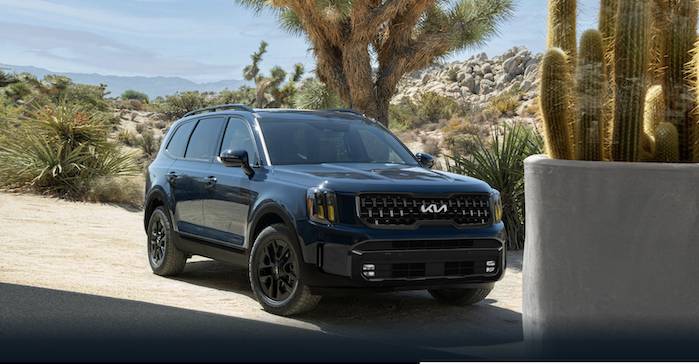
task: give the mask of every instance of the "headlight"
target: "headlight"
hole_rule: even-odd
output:
[[[336,196],[334,191],[326,188],[315,187],[307,190],[307,203],[309,218],[315,222],[325,224],[334,224],[338,222],[338,213]]]
[[[500,197],[500,193],[496,190],[492,190],[491,195],[491,202],[493,217],[493,224],[501,223],[502,219],[502,214],[503,210],[502,203]]]

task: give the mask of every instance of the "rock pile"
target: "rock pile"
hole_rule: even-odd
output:
[[[465,103],[485,107],[493,97],[518,85],[521,101],[533,100],[538,94],[539,78],[538,71],[543,55],[539,53],[533,56],[524,46],[519,46],[509,49],[500,56],[496,56],[491,59],[484,53],[473,56],[462,62],[455,62],[450,64],[431,66],[404,76],[399,85],[397,94],[391,99],[393,104],[399,103],[408,98],[413,98],[421,93],[433,91],[443,96],[450,97],[461,103]]]

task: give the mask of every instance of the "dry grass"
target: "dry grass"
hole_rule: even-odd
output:
[[[105,202],[129,204],[138,208],[142,208],[143,204],[145,186],[145,181],[143,176],[119,176],[115,177],[106,177],[95,180],[91,187],[90,192],[86,195],[85,200],[95,202]]]

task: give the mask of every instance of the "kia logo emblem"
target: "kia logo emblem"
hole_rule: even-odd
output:
[[[425,204],[421,205],[420,209],[422,213],[437,213],[446,212],[447,210],[447,206],[448,205],[444,204],[437,208],[437,204],[423,205]]]

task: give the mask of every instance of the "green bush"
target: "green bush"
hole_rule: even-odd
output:
[[[524,185],[524,170],[523,161],[527,156],[541,153],[543,149],[543,140],[538,132],[520,124],[513,126],[507,126],[501,140],[496,130],[492,142],[486,142],[476,135],[475,143],[463,143],[463,149],[467,152],[466,156],[459,155],[449,156],[445,160],[448,171],[462,174],[480,179],[499,191],[503,206],[503,221],[505,225],[504,233],[507,239],[508,249],[523,249],[525,232],[524,218],[525,208]]]
[[[448,78],[453,82],[457,82],[458,79],[456,78],[458,77],[459,69],[457,68],[451,68],[448,72]]]
[[[143,103],[147,104],[149,103],[149,99],[147,95],[143,93],[135,91],[136,90],[125,90],[120,96],[120,97],[123,101],[128,100],[138,100]]]
[[[84,198],[89,191],[93,182],[98,178],[131,173],[138,171],[130,155],[124,153],[114,144],[108,141],[107,135],[111,128],[107,125],[104,113],[91,111],[84,106],[62,100],[58,105],[49,102],[45,107],[36,107],[34,113],[23,113],[18,116],[21,127],[8,133],[0,146],[0,187],[29,188],[42,192],[50,192],[77,199]]]
[[[232,91],[228,90],[227,88],[222,91],[220,96],[211,100],[207,106],[211,106],[229,104],[249,104],[256,98],[255,89],[250,87],[246,85],[242,85],[238,90]]]
[[[389,128],[404,131],[410,130],[420,124],[420,119],[418,114],[417,107],[413,102],[408,99],[401,103],[389,105]]]
[[[153,132],[149,130],[144,130],[141,135],[133,137],[131,140],[131,144],[139,148],[143,151],[145,156],[150,157],[154,156],[158,153],[162,139],[163,138],[156,138]]]
[[[158,111],[167,115],[172,119],[178,119],[182,117],[188,112],[203,108],[207,106],[206,97],[198,92],[190,91],[180,93],[178,92],[173,95],[167,95],[164,102],[159,105]]]

